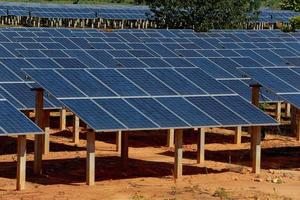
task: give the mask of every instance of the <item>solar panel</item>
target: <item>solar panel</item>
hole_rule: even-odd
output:
[[[241,98],[237,100],[230,97],[239,97],[230,90],[229,90],[199,69],[195,68],[191,68],[192,71],[185,73],[186,68],[177,69],[153,68],[145,69],[82,69],[78,70],[74,69],[70,70],[65,69],[49,70],[26,70],[26,73],[52,94],[56,96],[64,105],[78,116],[96,131],[129,130],[161,129],[174,128],[182,128],[216,126],[251,125],[250,121],[253,113],[261,120],[254,121],[260,124],[274,124],[274,120],[268,117]],[[248,104],[245,109],[250,111],[247,114],[237,113],[239,108],[229,108],[208,93],[201,89],[201,86],[208,88],[203,82],[193,82],[193,78],[192,73],[195,73],[194,80],[197,75],[202,75],[208,82],[212,80],[211,87],[215,87],[215,90],[224,88],[224,93],[220,96],[226,96],[233,101]],[[59,91],[57,90],[64,84],[64,88]],[[201,71],[196,74],[197,70]],[[66,87],[68,91],[66,94]],[[133,117],[127,117],[133,115]]]
[[[299,106],[297,98],[300,98],[300,94],[299,85],[297,81],[295,80],[299,79],[300,75],[296,72],[298,68],[296,68],[292,70],[285,68],[267,68],[259,69],[241,68],[241,70],[248,74],[250,76],[256,81],[276,94],[283,99],[287,101],[297,107]]]
[[[0,136],[7,135],[19,135],[34,134],[38,134],[42,133],[42,130],[38,127],[29,119],[19,111],[15,108],[7,101],[4,99],[0,99],[0,108],[1,106],[0,113]]]

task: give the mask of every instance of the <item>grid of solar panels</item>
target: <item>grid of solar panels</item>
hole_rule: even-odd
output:
[[[38,127],[29,119],[22,113],[19,111],[9,102],[0,95],[0,136],[14,135],[35,134],[41,134],[43,131]]]
[[[244,72],[259,83],[270,90],[275,93],[283,99],[289,102],[298,108],[300,108],[300,86],[299,82],[300,78],[300,68],[272,67],[274,68],[242,68],[240,69]]]
[[[288,10],[276,10],[266,9],[262,9],[259,11],[259,15],[257,19],[254,14],[249,13],[249,15],[248,16],[251,22],[258,22],[271,23],[275,23],[279,22],[288,23],[290,18],[297,16],[299,16],[299,12],[292,11]]]
[[[0,80],[0,84],[5,86],[5,92],[2,88],[2,94],[19,108],[33,108],[33,104],[28,99],[24,99],[11,87],[7,87],[8,83],[21,83],[25,86],[32,87],[32,82],[28,81],[20,69],[25,68],[146,68],[192,67],[200,68],[208,74],[225,84],[250,101],[250,90],[245,88],[249,80],[237,67],[296,66],[300,65],[299,56],[300,51],[299,40],[299,33],[286,34],[279,31],[260,31],[238,30],[234,31],[226,30],[216,30],[206,33],[196,33],[191,30],[123,30],[108,32],[92,29],[71,29],[31,28],[2,28],[0,32],[0,68],[3,75]],[[279,101],[277,97],[264,90],[260,101]],[[52,98],[46,101],[49,108],[53,106],[60,107],[58,103]],[[238,88],[235,83],[243,83]]]
[[[240,125],[250,126],[257,125],[275,125],[276,122],[257,108],[253,106],[198,68],[176,68],[155,69],[150,69],[57,69],[46,69],[42,70],[32,69],[26,69],[25,72],[44,88],[56,97],[69,109],[77,115],[91,127],[96,131],[133,130],[158,129],[179,128],[206,127],[212,126],[217,127],[235,126]]]
[[[0,2],[0,15],[3,16],[11,15],[16,16],[29,16],[43,18],[58,18],[81,19],[95,19],[99,18],[106,19],[123,19],[132,20],[147,19],[148,14],[150,13],[150,9],[148,7],[140,6],[96,6],[98,5],[90,6],[76,5],[72,5],[48,4],[28,4],[14,3]]]

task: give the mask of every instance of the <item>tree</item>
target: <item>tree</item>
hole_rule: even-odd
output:
[[[237,27],[240,23],[245,21],[246,17],[246,13],[251,10],[256,9],[257,5],[257,0],[146,0],[151,10],[154,14],[154,18],[160,27],[177,28],[191,28],[197,31],[206,31],[210,29],[217,28],[231,28]]]
[[[289,10],[300,11],[300,1],[298,0],[282,0],[280,4],[281,8],[281,9],[285,10]]]

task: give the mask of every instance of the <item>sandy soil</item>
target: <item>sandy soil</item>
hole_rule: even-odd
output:
[[[28,149],[27,176],[26,190],[19,192],[15,191],[16,151],[16,143],[15,138],[7,137],[0,138],[0,199],[129,199],[135,200],[158,199],[300,199],[300,145],[293,137],[274,135],[268,135],[262,145],[262,175],[256,176],[250,172],[249,143],[249,137],[243,136],[243,144],[239,145],[232,144],[233,136],[226,134],[207,133],[206,141],[206,162],[202,165],[197,165],[195,160],[196,156],[196,134],[192,131],[186,132],[184,136],[184,165],[183,169],[184,177],[180,181],[172,179],[173,161],[173,149],[165,147],[166,137],[165,132],[142,132],[133,134],[129,136],[130,147],[129,152],[130,160],[128,169],[124,171],[121,167],[121,161],[115,149],[114,134],[98,134],[96,145],[96,185],[90,187],[85,185],[85,134],[81,134],[80,146],[74,146],[71,142],[71,132],[65,131],[51,134],[51,154],[44,156],[43,176],[37,177],[32,174],[33,145],[32,138],[28,139],[27,145]]]

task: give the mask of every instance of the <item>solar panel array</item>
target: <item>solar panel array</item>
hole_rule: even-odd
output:
[[[0,2],[0,16],[26,16],[42,18],[57,18],[80,19],[96,19],[100,18],[105,19],[116,19],[135,20],[146,19],[150,11],[148,7],[140,6],[108,6],[86,5],[52,4],[36,4],[20,3],[4,2]]]
[[[44,88],[60,100],[64,105],[78,116],[93,129],[97,131],[134,130],[157,129],[207,127],[221,127],[241,125],[245,126],[262,125],[275,125],[276,122],[257,108],[253,106],[236,94],[198,68],[136,68],[134,69],[46,69],[39,70],[33,69],[26,69],[25,72]]]
[[[298,108],[300,108],[300,86],[299,82],[300,78],[300,68],[294,67],[290,68],[284,67],[271,67],[269,68],[241,68],[243,72],[244,72],[254,79],[259,83],[265,87],[270,89],[271,90],[283,99],[289,102],[294,105]]]
[[[249,18],[250,17],[252,22],[263,23],[275,23],[279,22],[284,23],[288,23],[290,18],[297,16],[299,16],[300,14],[299,12],[297,12],[289,10],[280,10],[266,9],[262,9],[258,11],[259,15],[257,19],[254,18],[256,18],[254,14],[249,14]]]
[[[22,73],[21,68],[144,68],[200,68],[206,73],[230,88],[250,102],[250,91],[249,84],[252,80],[236,68],[242,67],[265,67],[284,66],[289,67],[298,65],[300,48],[299,42],[299,33],[293,33],[289,34],[278,31],[252,31],[242,30],[226,31],[216,30],[206,33],[196,33],[191,30],[122,30],[111,32],[105,32],[93,29],[62,29],[40,28],[2,28],[0,32],[0,68],[2,76],[0,80],[1,94],[20,109],[34,109],[33,94],[29,89],[36,85]],[[270,102],[281,101],[278,97],[263,88],[260,100]],[[56,108],[62,106],[50,95],[46,95],[46,108]]]
[[[42,130],[38,127],[29,119],[22,113],[19,111],[10,103],[0,95],[0,136],[15,135],[37,134],[43,133],[42,132]]]

